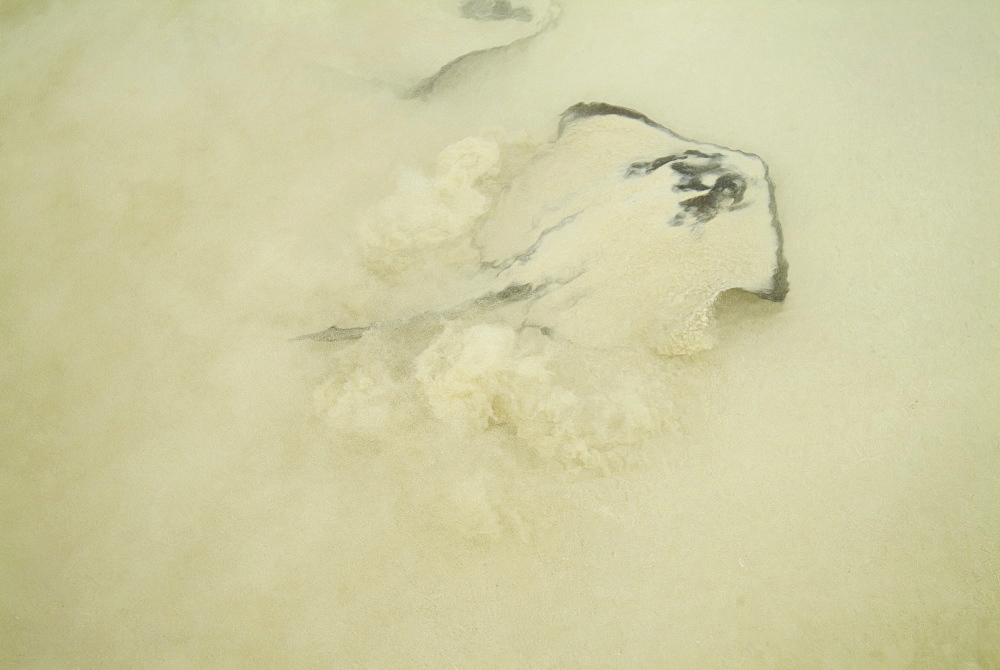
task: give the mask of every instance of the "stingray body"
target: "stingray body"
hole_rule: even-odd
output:
[[[788,292],[787,269],[767,168],[758,157],[718,146],[688,141],[634,110],[601,103],[580,103],[563,112],[556,139],[547,145],[510,182],[475,237],[484,263],[467,300],[433,313],[446,318],[473,311],[503,309],[514,326],[539,328],[553,336],[586,346],[609,349],[630,342],[644,342],[667,353],[684,350],[683,339],[704,319],[718,295],[725,290],[740,289],[780,303]],[[356,339],[372,328],[390,324],[374,324],[359,328],[332,328],[305,337],[327,341]]]

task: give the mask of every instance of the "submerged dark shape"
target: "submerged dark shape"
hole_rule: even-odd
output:
[[[454,78],[466,71],[475,72],[475,68],[487,62],[489,58],[524,45],[539,35],[555,26],[561,11],[559,5],[540,3],[546,8],[536,16],[528,6],[513,6],[508,0],[469,0],[462,5],[462,15],[467,18],[483,21],[498,21],[513,20],[529,22],[530,33],[507,43],[468,52],[444,64],[436,73],[421,80],[404,92],[401,97],[413,99],[427,98],[449,78]]]
[[[526,48],[532,38],[554,27],[562,9],[556,0],[436,0],[432,2],[404,1],[379,3],[378,12],[356,12],[357,2],[324,2],[336,24],[335,38],[323,49],[324,55],[315,63],[318,68],[383,89],[404,98],[425,98],[433,91],[448,88],[474,78],[480,81],[494,65],[503,66],[503,54]],[[371,35],[388,35],[391,41],[369,39]]]
[[[782,302],[789,291],[782,236],[765,164],[754,155],[686,140],[635,110],[602,103],[581,103],[568,108],[561,118],[556,139],[544,147],[512,180],[475,237],[482,254],[482,267],[466,301],[409,319],[357,328],[332,328],[303,337],[323,341],[358,339],[369,329],[427,318],[452,318],[462,314],[511,308],[511,325],[540,328],[543,332],[588,346],[611,348],[641,341],[669,354],[695,350],[690,339],[721,291],[740,289],[774,302]]]
[[[515,6],[508,0],[467,0],[462,5],[461,9],[463,17],[479,20],[497,21],[508,20],[530,21],[532,17],[529,7]]]

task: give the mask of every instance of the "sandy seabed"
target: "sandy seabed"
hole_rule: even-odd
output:
[[[1000,301],[1000,169],[1000,7],[990,2],[669,2],[565,0],[557,23],[532,40],[474,63],[424,99],[405,99],[387,82],[393,63],[412,65],[422,52],[411,4],[203,0],[154,3],[10,1],[0,4],[0,566],[0,665],[5,667],[1000,668]],[[781,306],[734,294],[720,300],[711,350],[672,359],[629,349],[614,354],[533,350],[499,327],[464,323],[380,333],[350,345],[287,341],[345,318],[361,322],[423,308],[455,288],[435,266],[413,269],[420,282],[374,276],[363,252],[365,223],[410,175],[431,174],[440,151],[469,136],[549,138],[560,112],[576,102],[600,100],[639,110],[681,134],[761,155],[775,184],[793,290]],[[516,403],[529,391],[570,413],[498,422],[496,402]],[[451,367],[471,341],[495,353],[490,369]]]

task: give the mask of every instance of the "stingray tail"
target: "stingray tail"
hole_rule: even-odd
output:
[[[504,305],[531,300],[543,294],[554,284],[564,283],[549,280],[540,284],[512,283],[500,290],[489,292],[474,299],[466,301],[448,309],[420,314],[412,318],[386,322],[378,322],[365,326],[350,328],[331,327],[325,330],[292,338],[292,341],[310,340],[324,342],[352,341],[359,339],[371,330],[388,326],[401,326],[420,320],[430,318],[453,318],[471,310],[489,310],[498,308]]]

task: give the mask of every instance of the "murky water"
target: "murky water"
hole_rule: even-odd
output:
[[[0,662],[11,667],[997,667],[1000,662],[1000,434],[997,182],[1000,12],[988,3],[719,3],[564,0],[558,21],[531,40],[458,67],[424,99],[400,96],[421,64],[482,46],[483,35],[433,51],[422,41],[448,3],[205,2],[8,3],[0,7],[0,239],[2,277]],[[468,136],[537,144],[551,139],[561,111],[582,100],[633,107],[682,135],[761,155],[775,184],[792,289],[781,306],[738,293],[722,296],[707,351],[667,358],[626,342],[620,351],[592,351],[475,318],[417,324],[340,344],[287,341],[336,322],[350,325],[427,310],[464,290],[463,259],[434,252],[397,275],[372,270],[370,223],[406,186],[432,177],[439,152]]]

